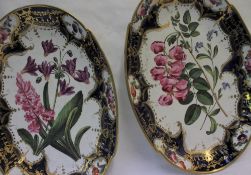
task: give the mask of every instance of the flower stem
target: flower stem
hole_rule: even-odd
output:
[[[209,115],[215,107],[216,105],[216,103],[214,103],[213,107],[208,111],[210,112],[207,112],[206,116],[202,125],[200,129],[201,130],[202,130]]]
[[[191,45],[189,49],[187,49],[190,53],[198,67],[202,70],[204,76],[208,84],[209,84],[210,90],[217,104],[225,116],[226,117],[228,117],[227,113],[225,111],[219,102],[217,97],[216,94],[215,94],[213,89],[206,74],[203,69],[199,62],[196,60],[196,58],[193,53],[191,47],[192,47]],[[174,29],[178,32],[179,32],[180,36],[181,36],[183,41],[185,42],[186,41],[184,37],[180,32],[180,31],[178,31],[174,26]]]

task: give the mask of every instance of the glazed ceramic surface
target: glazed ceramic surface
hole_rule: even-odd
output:
[[[251,81],[251,55],[250,36],[243,22],[235,9],[224,0],[144,0],[139,5],[128,28],[128,36],[126,50],[126,78],[130,99],[138,120],[151,144],[170,162],[183,170],[200,173],[215,172],[224,168],[234,161],[244,150],[249,142],[251,133],[250,93]]]
[[[70,174],[100,175],[104,173],[114,154],[117,136],[117,104],[112,74],[104,55],[92,34],[75,18],[62,10],[49,6],[36,5],[20,8],[10,13],[0,21],[0,56],[1,70],[0,123],[0,170],[5,174],[53,174],[57,175]]]

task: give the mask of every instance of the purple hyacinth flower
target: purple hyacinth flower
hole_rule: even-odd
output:
[[[75,78],[76,81],[83,82],[87,84],[89,84],[90,73],[88,72],[88,68],[85,66],[83,71],[81,70],[76,71],[76,75],[77,75]]]
[[[73,77],[74,77],[75,73],[76,66],[76,62],[77,58],[75,58],[71,60],[66,60],[65,65],[63,63],[62,67],[64,71],[65,71]]]
[[[21,72],[22,74],[27,73],[33,76],[37,76],[37,75],[36,71],[38,70],[37,65],[35,62],[35,59],[31,59],[33,58],[30,56],[27,58],[27,62],[25,66]]]
[[[38,65],[38,69],[44,76],[47,81],[49,80],[50,75],[52,72],[52,71],[55,67],[56,66],[52,65],[46,61],[43,61],[41,65]]]
[[[52,42],[52,40],[48,41],[47,39],[46,41],[42,41],[42,44],[41,42],[44,51],[44,55],[45,57],[49,55],[49,54],[57,51],[59,49],[57,48],[56,48]]]
[[[68,85],[70,84],[66,84],[66,80],[61,80],[59,81],[60,89],[59,96],[66,95],[71,95],[75,93],[74,89],[73,91],[74,87],[70,86]]]

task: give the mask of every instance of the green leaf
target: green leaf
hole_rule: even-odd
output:
[[[209,65],[205,65],[204,67],[207,72],[213,77],[213,73],[212,69]]]
[[[177,10],[176,16],[175,14],[175,19],[179,19],[180,18],[180,14]]]
[[[192,37],[196,37],[200,35],[200,32],[196,31],[192,32],[191,35]]]
[[[185,67],[187,70],[190,70],[196,66],[196,65],[197,64],[193,63],[190,62],[186,64]]]
[[[201,106],[200,106],[196,104],[191,104],[193,105],[189,106],[186,112],[185,117],[185,124],[187,125],[191,125],[198,120],[199,117],[201,113]]]
[[[212,117],[217,115],[220,111],[220,109],[216,109],[210,113],[209,116]]]
[[[210,118],[211,124],[210,131],[205,132],[208,134],[206,135],[210,135],[214,133],[215,133],[215,132],[217,129],[217,123],[215,119],[211,117]]]
[[[192,102],[194,98],[194,93],[193,93],[190,91],[187,96],[185,100],[183,101],[184,100],[179,100],[179,103],[183,105],[186,105]]]
[[[185,43],[182,39],[183,43],[183,46],[185,49],[189,49],[190,47],[190,45],[187,40]]]
[[[211,49],[212,51],[212,48],[210,43],[207,43],[207,45],[210,51]]]
[[[50,82],[46,82],[45,86],[44,87],[43,94],[43,98],[44,106],[46,110],[50,110],[49,96],[48,87],[48,83]]]
[[[181,74],[180,79],[182,79],[189,80],[189,79],[188,75],[184,74]]]
[[[218,91],[218,98],[219,100],[222,96],[222,91],[221,87]]]
[[[207,114],[207,110],[208,111],[206,106],[201,106],[202,110],[205,114]]]
[[[53,141],[63,137],[64,133],[64,130],[69,116],[73,109],[77,107],[78,110],[77,111],[70,127],[71,128],[75,125],[79,118],[82,112],[83,100],[83,95],[81,91],[80,91],[65,105],[59,113],[50,130],[41,147],[39,151],[40,151],[46,147],[53,142]]]
[[[200,53],[202,54],[198,54],[196,57],[196,59],[201,60],[206,59],[210,59],[210,56],[206,55],[208,54]]]
[[[191,16],[189,10],[187,10],[184,14],[183,18],[183,22],[186,24],[189,24],[191,21]]]
[[[171,17],[172,22],[176,24],[177,25],[176,23],[179,23],[181,21],[178,19],[173,18],[175,17]]]
[[[204,105],[213,105],[214,101],[212,95],[210,94],[206,91],[198,91],[197,93],[197,97],[198,101]]]
[[[214,87],[216,86],[218,81],[219,75],[219,71],[217,67],[215,65],[215,69],[213,73],[213,77]]]
[[[39,138],[37,134],[34,136],[34,143],[33,141],[34,150],[37,150],[39,142]]]
[[[190,36],[190,34],[188,33],[182,33],[185,38],[189,38]]]
[[[194,32],[197,28],[199,25],[199,23],[197,22],[193,22],[191,23],[190,23],[188,27],[191,32]]]
[[[180,23],[179,22],[179,27],[182,32],[187,32],[188,31],[188,27],[187,26]]]
[[[78,110],[78,107],[75,107],[70,113],[68,118],[64,132],[65,139],[67,144],[67,146],[71,151],[73,153],[78,156],[79,159],[81,157],[76,148],[75,145],[74,145],[72,140],[70,131],[72,126],[73,126],[73,122],[77,119],[74,118],[78,116],[76,114]]]
[[[190,43],[189,45],[188,41],[180,40],[181,44],[181,47],[185,47],[183,48],[188,49],[190,48]]]
[[[78,132],[75,138],[75,140],[74,144],[77,149],[77,150],[80,154],[80,146],[79,148],[80,142],[83,136],[91,127],[90,126],[86,126],[88,127],[81,128]]]
[[[218,52],[218,48],[217,44],[214,48],[214,52],[213,57],[214,58],[217,56]]]
[[[194,88],[196,88],[198,90],[202,90],[206,91],[210,89],[210,85],[208,84],[206,80],[200,77],[196,79],[194,79],[193,84]]]
[[[17,131],[19,136],[20,136],[22,140],[32,148],[33,152],[34,154],[36,150],[35,151],[34,145],[34,141],[32,136],[29,131],[28,131],[25,129],[18,129]]]
[[[194,79],[199,78],[203,72],[200,68],[196,68],[192,69],[189,73],[189,76]]]
[[[170,46],[175,43],[175,42],[177,39],[177,35],[175,34],[173,35],[171,35],[167,40],[169,46]]]

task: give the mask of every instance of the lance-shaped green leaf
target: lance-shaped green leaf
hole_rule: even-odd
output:
[[[77,111],[75,115],[71,125],[70,128],[72,128],[78,120],[80,116],[82,111],[83,101],[83,95],[81,91],[79,91],[62,109],[58,115],[52,126],[39,151],[43,150],[43,149],[49,145],[55,140],[57,140],[63,137],[64,133],[64,129],[65,129],[68,118],[73,109],[77,107]]]
[[[190,23],[188,27],[191,32],[194,32],[197,28],[199,25],[199,23],[197,22],[193,22],[191,23]]]
[[[212,69],[209,65],[205,65],[204,67],[207,72],[213,77],[213,73]]]
[[[75,119],[77,111],[78,111],[78,107],[75,107],[70,113],[67,121],[65,129],[65,133],[64,134],[67,145],[67,146],[71,151],[74,154],[79,158],[81,158],[81,157],[76,148],[75,145],[74,145],[72,140],[70,131],[72,126],[73,126],[73,122]]]
[[[197,64],[193,63],[190,62],[186,64],[185,67],[187,70],[190,70],[196,66],[196,65]]]
[[[179,103],[183,105],[186,105],[192,102],[194,98],[194,93],[190,91],[187,95],[186,99],[183,101],[184,100],[179,100]]]
[[[214,48],[214,52],[213,57],[214,58],[217,56],[218,52],[218,48],[217,44]]]
[[[220,109],[216,109],[212,111],[209,115],[211,117],[216,116],[220,111]]]
[[[34,145],[34,150],[37,150],[39,142],[39,138],[37,134],[34,136],[33,147]]]
[[[189,24],[191,21],[191,16],[189,10],[187,10],[184,14],[183,18],[183,22],[186,24]]]
[[[186,112],[185,117],[185,124],[187,125],[191,125],[198,120],[199,117],[201,113],[201,106],[200,106],[196,104],[193,104],[189,106]]]
[[[196,57],[196,59],[201,60],[206,59],[210,59],[210,56],[206,55],[208,54],[200,53],[202,54],[198,54]]]
[[[189,73],[189,76],[194,79],[199,78],[203,72],[200,68],[196,68],[192,69]]]
[[[206,91],[210,89],[210,86],[207,81],[203,78],[199,77],[200,78],[194,79],[193,84],[194,88],[196,88],[198,90],[202,90]]]
[[[76,149],[77,149],[77,150],[80,155],[80,143],[83,136],[91,127],[90,126],[86,126],[86,127],[80,129],[77,134],[75,138],[74,144]]]
[[[206,91],[201,91],[201,90],[197,92],[197,97],[198,101],[204,105],[213,105],[214,100],[213,99],[212,95],[210,94]]]
[[[49,96],[48,87],[48,83],[47,81],[44,87],[43,94],[43,98],[44,106],[46,110],[50,110]]]
[[[219,71],[217,67],[215,65],[215,69],[213,73],[213,77],[214,87],[216,86],[218,81],[219,75]]]
[[[198,31],[193,31],[191,34],[192,37],[196,37],[200,35],[200,32]]]
[[[179,27],[182,32],[187,32],[188,31],[188,27],[187,26],[180,23],[179,22]]]
[[[190,36],[190,34],[188,33],[182,33],[182,34],[185,38],[189,38]]]
[[[217,123],[215,119],[211,117],[209,117],[211,122],[211,124],[210,131],[205,132],[208,134],[206,135],[210,135],[214,133],[215,133],[215,132],[217,129]]]

